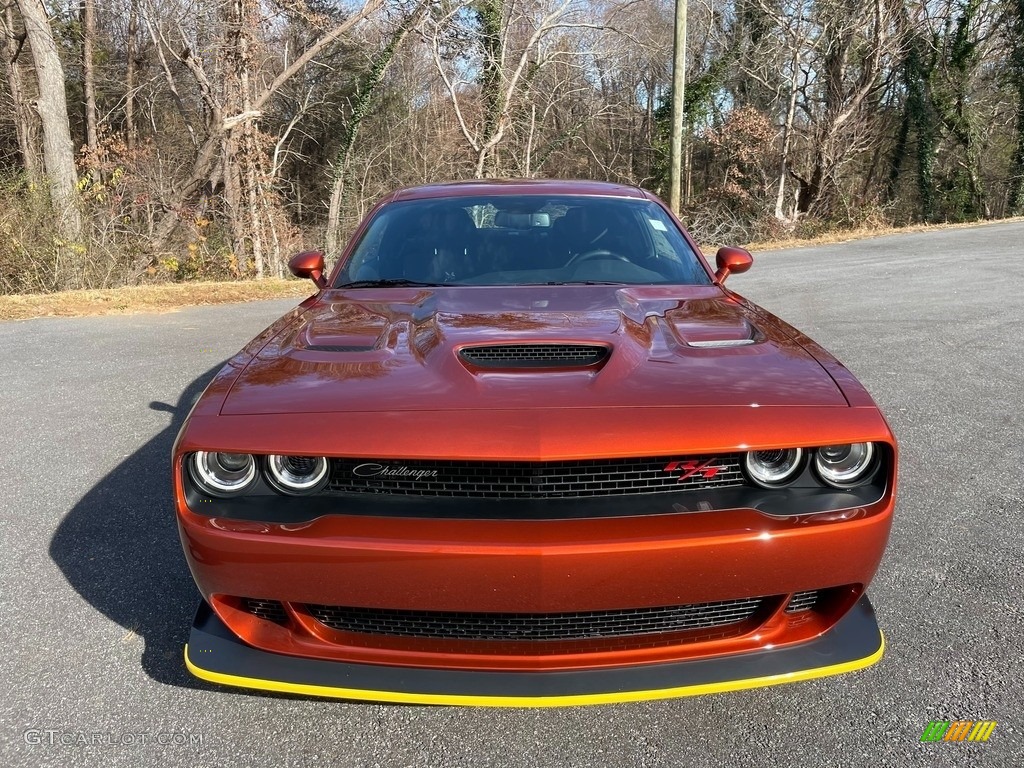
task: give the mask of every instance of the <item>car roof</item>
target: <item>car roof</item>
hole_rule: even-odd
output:
[[[583,180],[523,179],[476,179],[423,185],[399,190],[393,195],[392,201],[484,195],[576,195],[643,199],[648,196],[638,187],[613,183]]]

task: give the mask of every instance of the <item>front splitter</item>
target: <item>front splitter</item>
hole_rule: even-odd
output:
[[[831,630],[815,640],[794,646],[708,659],[587,670],[522,672],[446,670],[350,663],[295,657],[258,650],[244,643],[227,628],[204,601],[198,609],[185,652],[185,664],[195,676],[217,684],[312,696],[399,703],[512,707],[569,706],[660,699],[731,691],[812,679],[857,670],[877,662],[884,652],[884,640],[866,594]]]

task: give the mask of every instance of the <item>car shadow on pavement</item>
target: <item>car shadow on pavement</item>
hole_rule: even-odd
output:
[[[185,561],[175,521],[170,470],[171,450],[175,439],[193,404],[222,366],[215,365],[188,385],[174,405],[152,401],[148,408],[170,414],[170,423],[112,470],[80,499],[63,519],[50,541],[49,555],[71,585],[91,606],[126,629],[126,641],[134,634],[143,640],[142,668],[156,682],[179,687],[217,690],[234,695],[267,699],[323,699],[295,694],[216,686],[191,676],[184,663],[184,648],[200,598]],[[369,702],[340,700],[345,703],[363,705]]]
[[[220,368],[218,364],[187,386],[175,405],[154,402],[148,407],[171,414],[170,424],[124,460],[81,498],[64,518],[51,539],[49,554],[72,586],[93,607],[144,641],[142,664],[146,673],[157,682],[185,687],[206,687],[187,672],[183,659],[183,650],[200,597],[183,556],[174,516],[170,474],[170,459],[172,444],[193,403]]]

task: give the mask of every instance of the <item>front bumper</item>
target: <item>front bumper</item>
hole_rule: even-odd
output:
[[[858,670],[876,663],[883,655],[884,641],[866,594],[828,632],[806,643],[715,658],[571,671],[485,671],[418,668],[330,661],[265,652],[246,645],[227,628],[204,601],[198,609],[185,652],[186,666],[196,677],[218,684],[302,695],[396,703],[517,707],[568,706],[660,699],[739,690],[805,680]]]
[[[717,513],[554,521],[508,521],[432,520],[331,516],[298,527],[209,518],[179,509],[179,522],[188,562],[203,595],[227,627],[248,645],[272,653],[344,663],[454,670],[547,671],[621,667],[737,655],[766,648],[800,645],[830,630],[868,585],[883,552],[891,521],[891,499],[872,507],[846,511],[839,520],[820,514],[806,518],[772,518],[748,509]],[[749,624],[731,625],[728,635],[650,638],[640,635],[611,642],[582,640],[569,644],[468,642],[455,633],[436,640],[332,630],[308,615],[309,605],[346,606],[362,609],[517,614],[552,614],[680,606],[765,597],[765,611]],[[782,612],[788,595],[807,590],[832,590],[838,597],[798,619]],[[291,617],[280,625],[259,619],[237,606],[241,597],[282,601]]]

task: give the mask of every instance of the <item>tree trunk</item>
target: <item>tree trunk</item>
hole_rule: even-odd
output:
[[[959,217],[972,219],[982,216],[989,218],[987,194],[981,172],[981,135],[985,129],[978,122],[974,108],[970,103],[969,84],[975,70],[981,63],[976,40],[972,38],[975,21],[980,10],[980,0],[968,0],[961,8],[952,37],[949,54],[948,77],[952,86],[952,97],[936,103],[940,107],[940,116],[944,125],[963,150],[964,157],[960,164],[967,179],[970,196],[969,203],[958,202],[955,214]]]
[[[87,147],[94,152],[98,146],[98,136],[93,46],[95,41],[96,30],[95,11],[95,0],[82,0],[82,21],[83,25],[82,52],[84,103]]]
[[[890,203],[895,200],[904,157],[908,144],[911,119],[907,106],[904,105],[896,140],[889,162],[889,173],[886,181],[885,192],[885,200]]]
[[[218,162],[223,136],[219,132],[211,134],[200,148],[192,167],[189,178],[176,187],[176,196],[173,203],[157,223],[152,234],[154,248],[158,253],[166,248],[171,236],[179,221],[181,206],[201,189],[217,170]],[[149,254],[141,255],[135,266],[136,275],[141,274],[152,260]],[[225,187],[229,184],[229,179],[224,178]]]
[[[670,138],[670,180],[669,201],[672,211],[677,214],[681,213],[683,135],[685,127],[685,89],[687,26],[687,8],[688,0],[676,0],[674,20],[673,69]]]
[[[259,214],[261,196],[266,193],[263,182],[266,158],[259,140],[259,131],[253,119],[247,119],[234,124],[229,130],[226,143],[226,156],[228,171],[238,183],[232,212],[233,244],[235,254],[240,262],[247,256],[251,256],[256,277],[263,278],[266,265],[264,220]],[[229,36],[226,110],[228,114],[253,115],[254,89],[250,73],[256,71],[258,55],[257,50],[256,27],[259,11],[255,0],[233,0],[228,19]]]
[[[328,254],[335,254],[340,249],[341,223],[341,212],[347,186],[351,151],[361,124],[367,114],[379,86],[401,43],[418,22],[429,5],[425,2],[406,18],[385,47],[374,59],[367,77],[357,94],[339,152],[334,164],[331,194],[329,199],[326,244]]]
[[[38,89],[38,96],[35,106],[41,120],[43,132],[43,158],[59,229],[64,237],[70,240],[79,240],[82,232],[82,220],[76,193],[77,177],[66,102],[64,72],[42,0],[16,0],[23,17],[34,62]]]
[[[498,131],[502,115],[502,99],[501,95],[504,76],[504,42],[503,38],[505,9],[503,0],[479,0],[475,8],[480,30],[480,42],[485,56],[480,75],[480,83],[483,114],[483,125],[475,172],[477,178],[496,173],[497,165],[492,155],[496,142],[492,141]]]
[[[922,219],[928,223],[935,218],[936,209],[935,200],[934,168],[938,143],[938,121],[933,105],[929,87],[932,71],[936,64],[936,57],[933,52],[926,61],[922,55],[926,48],[926,40],[914,39],[903,69],[907,90],[907,112],[916,136],[916,167]]]
[[[779,175],[776,194],[775,209],[775,216],[777,220],[785,225],[792,225],[796,223],[796,211],[792,219],[786,216],[784,209],[785,183],[788,173],[788,158],[791,146],[793,129],[796,111],[796,104],[799,91],[799,81],[800,49],[799,45],[795,45],[791,63],[792,69],[790,84],[790,90],[783,132],[779,164]]]
[[[38,145],[38,119],[29,106],[29,99],[22,77],[20,58],[27,38],[24,32],[16,33],[13,6],[8,4],[4,10],[4,27],[2,56],[5,64],[5,71],[14,109],[14,120],[19,148],[26,176],[33,181],[38,181],[41,176],[41,162]]]
[[[1016,109],[1015,132],[1015,147],[1013,156],[1009,197],[1009,213],[1013,216],[1019,216],[1024,214],[1024,79],[1023,77],[1016,87],[1018,103]]]
[[[135,115],[135,93],[137,45],[136,39],[138,34],[138,0],[131,0],[127,30],[126,51],[126,79],[125,102],[125,127],[126,143],[129,150],[134,149],[136,140]]]
[[[166,247],[190,199],[216,176],[223,180],[225,196],[230,212],[235,252],[241,267],[251,255],[257,272],[261,272],[264,265],[264,244],[279,242],[269,215],[280,211],[272,199],[275,194],[262,135],[256,124],[264,107],[282,87],[327,48],[353,27],[381,7],[383,0],[365,0],[360,9],[323,33],[268,83],[259,75],[258,59],[250,48],[257,43],[257,24],[262,15],[257,0],[234,0],[222,11],[228,34],[225,42],[226,66],[223,103],[216,95],[201,61],[187,49],[178,58],[192,72],[209,113],[206,137],[198,151],[187,179],[163,201],[165,211],[154,229],[153,243],[156,253]],[[140,275],[153,258],[148,255],[136,260],[136,273]],[[283,261],[274,258],[270,265],[274,273],[283,274]],[[160,41],[154,28],[150,33],[159,52]],[[173,89],[173,76],[165,66],[165,73]]]
[[[858,0],[851,15],[837,19],[828,40],[829,46],[825,55],[820,76],[823,81],[823,116],[817,130],[813,151],[813,168],[810,181],[802,181],[798,197],[797,213],[804,214],[813,211],[828,214],[835,202],[836,192],[835,170],[849,151],[844,130],[848,122],[861,112],[864,101],[876,86],[887,33],[887,19],[882,0]],[[853,83],[847,83],[852,61],[858,61],[859,72]],[[862,56],[859,50],[861,42],[865,45]],[[867,27],[866,31],[859,28],[862,23]],[[872,21],[866,24],[869,13]]]
[[[1010,53],[1011,77],[1017,96],[1015,123],[1014,148],[1009,189],[1009,214],[1017,216],[1024,214],[1024,0],[1014,0],[1011,4],[1011,36],[1012,44]]]

